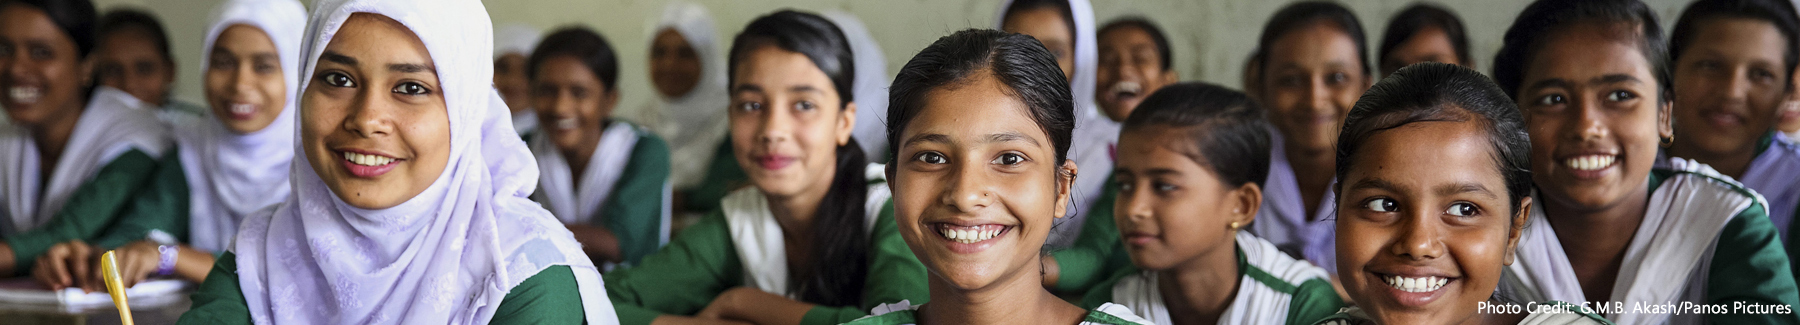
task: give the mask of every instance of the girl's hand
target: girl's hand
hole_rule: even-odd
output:
[[[79,287],[88,292],[92,292],[102,287],[97,283],[89,283],[90,278],[85,275],[90,273],[90,269],[98,269],[98,264],[90,264],[100,253],[98,249],[78,240],[74,240],[54,245],[38,258],[31,273],[33,278],[38,282],[54,290],[60,290],[71,287]]]
[[[814,305],[798,301],[750,287],[736,287],[721,293],[704,309],[696,317],[707,319],[733,320],[765,325],[778,324],[799,324],[806,314]]]
[[[130,288],[137,283],[142,282],[157,271],[161,256],[158,243],[147,240],[139,240],[114,249],[121,282],[124,288]],[[103,284],[103,269],[98,267],[93,267],[88,282],[95,284]],[[97,260],[90,265],[100,265]]]

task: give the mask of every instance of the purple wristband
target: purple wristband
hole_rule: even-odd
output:
[[[158,276],[167,276],[173,273],[178,256],[178,247],[173,245],[160,245],[158,248],[160,259],[156,273]]]

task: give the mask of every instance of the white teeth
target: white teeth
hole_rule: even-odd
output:
[[[342,152],[343,155],[346,160],[358,165],[369,166],[384,166],[393,162],[395,158],[373,155],[368,155],[351,152]]]
[[[8,88],[8,95],[12,101],[22,104],[34,104],[41,98],[42,92],[42,88],[32,87],[27,87],[20,86]]]
[[[999,226],[991,226],[965,227],[959,227],[955,228],[949,227],[940,227],[939,231],[942,236],[946,238],[960,243],[969,244],[983,241],[994,238],[1000,233]],[[985,228],[997,228],[995,229],[983,229]]]
[[[577,120],[572,118],[562,118],[555,121],[555,127],[561,130],[572,130],[578,127],[579,124]]]
[[[1110,91],[1115,93],[1128,92],[1134,94],[1136,94],[1142,91],[1142,85],[1136,82],[1128,81],[1122,81],[1115,84]]]
[[[1599,170],[1611,166],[1615,161],[1616,157],[1611,155],[1587,155],[1565,159],[1565,164],[1576,170],[1587,171]]]
[[[254,105],[246,104],[232,104],[229,108],[229,112],[236,115],[245,115],[252,114],[256,111],[256,107]]]
[[[1397,276],[1389,276],[1382,279],[1384,282],[1394,288],[1408,292],[1429,292],[1438,290],[1448,283],[1448,279],[1439,277],[1432,276],[1417,278],[1412,278]]]

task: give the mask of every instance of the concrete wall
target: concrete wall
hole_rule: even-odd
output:
[[[1254,0],[1093,0],[1099,22],[1126,15],[1146,16],[1160,25],[1171,40],[1175,66],[1184,80],[1197,80],[1239,87],[1242,64],[1254,46],[1264,20],[1288,1]],[[783,7],[814,11],[837,9],[855,14],[864,21],[884,50],[890,78],[907,59],[935,39],[958,29],[993,27],[1000,0],[698,0],[710,8],[721,31],[721,50],[737,31],[755,17]],[[655,96],[646,76],[650,29],[660,14],[665,1],[647,0],[485,0],[491,16],[496,22],[521,22],[547,29],[569,24],[589,25],[604,34],[618,51],[621,64],[620,87],[624,96],[618,109],[622,113],[642,107]],[[178,62],[177,98],[199,103],[202,91],[198,71],[204,27],[216,0],[95,0],[102,10],[119,6],[147,8],[161,17],[170,31]],[[1505,29],[1528,2],[1524,0],[1434,0],[1461,15],[1468,29],[1479,70],[1487,71]],[[1389,16],[1417,0],[1341,0],[1359,15],[1369,35],[1370,51],[1374,51]],[[1668,26],[1689,0],[1647,0]]]

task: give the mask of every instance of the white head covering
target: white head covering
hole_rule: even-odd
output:
[[[529,25],[521,23],[496,24],[495,31],[494,55],[496,59],[506,54],[519,54],[529,57],[542,38],[541,31]]]
[[[839,10],[827,10],[820,14],[839,27],[848,41],[853,54],[856,74],[853,83],[854,98],[858,109],[856,126],[853,135],[861,146],[870,161],[879,161],[880,157],[885,157],[888,147],[885,124],[889,99],[888,86],[891,80],[886,71],[887,62],[881,49],[864,24],[855,15]]]
[[[79,187],[86,183],[115,158],[132,150],[141,151],[158,159],[169,144],[168,128],[158,119],[153,111],[141,108],[143,103],[125,92],[105,86],[95,88],[76,124],[53,170],[45,171],[32,132],[25,126],[12,123],[0,124],[0,208],[7,217],[0,224],[0,237],[31,230],[50,221]],[[50,173],[47,184],[41,184],[43,173]]]
[[[204,43],[202,62],[210,62],[211,51],[218,37],[226,28],[239,24],[254,27],[265,33],[275,46],[286,81],[285,101],[277,118],[263,129],[246,134],[239,134],[227,129],[208,109],[203,117],[184,118],[173,132],[180,149],[179,154],[190,191],[190,244],[206,251],[221,252],[235,235],[239,222],[245,217],[282,201],[289,195],[289,167],[294,155],[294,138],[293,103],[297,100],[295,78],[300,41],[306,18],[305,8],[296,0],[230,0],[220,5],[214,12]]]
[[[678,31],[695,51],[701,63],[701,77],[695,87],[687,93],[675,98],[664,97],[661,107],[653,107],[644,112],[641,121],[659,136],[666,140],[670,147],[672,184],[676,188],[689,188],[700,182],[720,143],[729,132],[729,120],[725,112],[730,100],[727,90],[726,61],[718,43],[717,33],[713,21],[705,7],[696,3],[674,0],[666,6],[660,19],[649,32],[653,41],[655,34],[667,29]]]
[[[1070,83],[1073,97],[1077,111],[1076,116],[1080,118],[1098,114],[1094,104],[1097,68],[1097,53],[1096,24],[1091,3],[1087,0],[1068,0],[1074,27],[1074,78]],[[995,21],[995,29],[1003,29],[1007,9],[1013,4],[1014,0],[1004,0],[999,8]]]
[[[534,189],[537,171],[523,142],[517,136],[491,85],[491,33],[485,8],[475,0],[340,0],[320,2],[312,15],[301,48],[300,89],[305,90],[321,53],[352,13],[380,14],[403,24],[423,42],[435,65],[448,111],[450,149],[446,169],[425,191],[394,207],[375,210],[352,207],[333,194],[304,157],[300,141],[296,141],[291,180],[294,192],[270,214],[246,218],[235,243],[241,287],[255,323],[348,324],[380,323],[479,324],[490,321],[505,295],[524,280],[555,264],[572,268],[589,324],[617,323],[595,268],[568,231],[547,212],[526,197]]]

